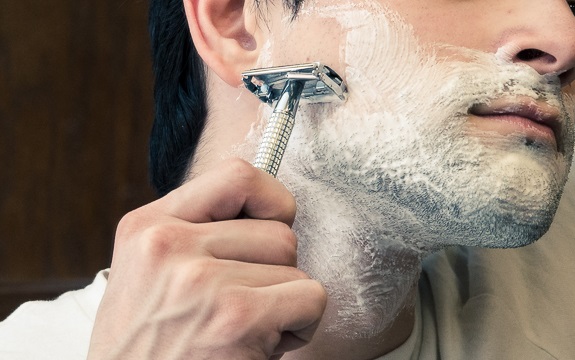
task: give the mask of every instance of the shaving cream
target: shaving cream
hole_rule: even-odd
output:
[[[327,330],[348,337],[367,337],[385,330],[404,305],[419,276],[421,259],[430,252],[452,245],[461,245],[508,248],[527,245],[542,236],[549,227],[557,207],[573,155],[573,98],[561,93],[559,79],[554,75],[540,75],[528,65],[511,63],[506,48],[494,54],[440,44],[419,44],[410,26],[395,13],[375,1],[367,0],[360,3],[307,1],[295,23],[285,22],[286,31],[272,35],[260,60],[260,66],[283,65],[279,43],[284,49],[290,33],[307,22],[321,19],[338,24],[341,30],[336,49],[350,91],[346,104],[301,104],[294,129],[278,177],[296,196],[298,212],[294,227],[299,239],[298,266],[325,285],[336,310],[327,321]],[[503,135],[494,131],[479,130],[470,123],[469,109],[475,104],[487,104],[502,97],[509,98],[530,97],[560,109],[563,128],[560,153],[547,143],[528,138],[521,133]],[[270,109],[265,104],[262,108],[262,123],[269,117]],[[253,149],[259,138],[252,136],[247,142]]]

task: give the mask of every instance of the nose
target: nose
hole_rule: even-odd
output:
[[[575,15],[570,5],[564,0],[524,0],[522,8],[518,12],[518,18],[522,19],[521,23],[511,28],[504,37],[502,45],[509,46],[514,49],[511,60],[529,65],[541,74],[555,73],[559,75],[562,85],[567,85],[575,80]]]

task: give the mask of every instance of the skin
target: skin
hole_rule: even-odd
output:
[[[277,181],[238,158],[222,162],[235,146],[243,142],[258,114],[259,101],[238,88],[241,71],[255,67],[269,37],[283,29],[285,13],[281,7],[269,6],[265,10],[269,26],[261,26],[261,19],[253,10],[253,4],[234,0],[184,0],[191,33],[200,54],[208,67],[208,85],[212,96],[209,100],[210,114],[206,131],[192,169],[193,179],[162,199],[127,214],[118,227],[108,286],[98,313],[90,347],[90,359],[179,359],[183,358],[206,359],[228,358],[255,359],[277,358],[284,353],[310,343],[301,350],[287,353],[284,359],[373,359],[399,346],[409,335],[413,326],[413,304],[415,289],[403,301],[405,306],[385,330],[366,338],[342,340],[344,335],[320,330],[312,340],[315,331],[329,326],[330,301],[322,286],[296,267],[297,238],[291,229],[296,212],[294,197]],[[413,0],[391,0],[384,2],[412,25],[415,33],[423,43],[440,42],[494,53],[502,47],[510,49],[509,60],[527,64],[541,74],[559,72],[564,91],[569,91],[575,64],[575,18],[563,0],[512,0],[436,0],[425,2]],[[287,64],[321,59],[341,73],[345,70],[333,43],[339,43],[341,32],[334,21],[305,24],[306,31],[289,33],[286,43],[310,34],[320,34],[281,54],[275,61]],[[527,131],[513,121],[502,123],[492,118],[469,114],[469,122],[477,127],[502,133]],[[535,57],[525,57],[527,49],[540,50]]]

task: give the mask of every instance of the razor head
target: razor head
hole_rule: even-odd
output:
[[[277,100],[282,92],[287,81],[303,81],[304,87],[301,96],[301,101],[314,102],[329,102],[346,100],[347,94],[346,84],[338,74],[330,68],[318,62],[306,64],[283,66],[249,70],[242,73],[245,86],[262,101],[270,104]]]

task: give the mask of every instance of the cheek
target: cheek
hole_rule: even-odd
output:
[[[492,7],[481,6],[478,1],[453,1],[449,2],[435,1],[418,1],[416,6],[414,0],[385,0],[385,6],[399,14],[405,22],[411,25],[416,36],[422,44],[440,43],[487,51],[496,51],[492,47],[493,30],[497,27],[497,23],[491,16]],[[487,9],[491,11],[483,11]]]
[[[302,14],[298,19],[291,23],[285,20],[281,22],[281,26],[272,30],[269,43],[270,47],[270,54],[271,66],[287,65],[319,61],[331,67],[338,73],[343,73],[344,67],[342,62],[343,58],[340,54],[342,51],[342,44],[345,40],[345,36],[339,24],[333,19],[313,19],[309,16]]]

